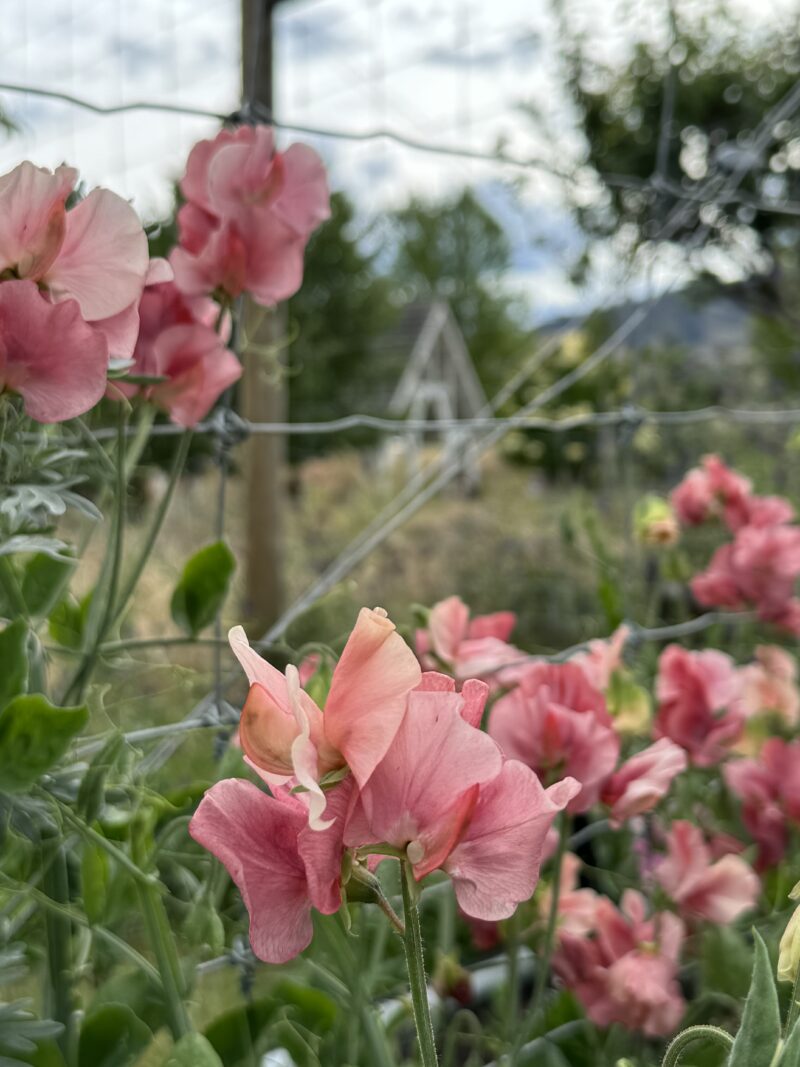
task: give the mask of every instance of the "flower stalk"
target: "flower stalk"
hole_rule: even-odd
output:
[[[405,924],[404,944],[414,1017],[423,1067],[437,1067],[438,1062],[428,998],[422,937],[416,886],[411,865],[408,861],[404,859],[401,866],[401,877]]]

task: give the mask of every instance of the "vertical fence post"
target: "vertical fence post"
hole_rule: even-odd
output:
[[[252,434],[244,446],[244,473],[246,489],[245,617],[256,633],[265,631],[280,615],[284,598],[282,551],[282,514],[284,498],[285,439],[275,434]],[[284,420],[287,407],[286,386],[270,375],[265,350],[279,342],[285,333],[285,311],[279,307],[265,312],[246,297],[243,312],[243,334],[245,341],[242,352],[244,369],[240,389],[241,415],[252,422],[276,422]],[[243,101],[245,105],[260,105],[268,116],[273,108],[273,14],[278,0],[241,0]]]

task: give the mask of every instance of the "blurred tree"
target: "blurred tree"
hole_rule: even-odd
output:
[[[526,310],[522,301],[503,290],[503,276],[512,266],[511,246],[506,232],[470,189],[466,189],[444,202],[430,203],[416,198],[392,216],[396,242],[392,270],[393,282],[412,299],[442,298],[448,301],[460,326],[472,358],[487,395],[494,393],[512,374],[530,340],[530,329],[525,326]]]
[[[692,265],[725,278],[778,275],[789,250],[793,270],[800,222],[800,105],[772,128],[773,141],[760,154],[752,149],[751,138],[763,116],[795,86],[800,68],[800,30],[795,12],[771,10],[772,22],[754,20],[715,0],[666,0],[642,19],[635,3],[617,2],[613,17],[605,11],[616,32],[616,47],[605,48],[588,29],[586,17],[591,10],[583,0],[557,4],[563,65],[583,143],[582,157],[594,176],[594,195],[588,195],[585,179],[569,190],[576,218],[590,237],[621,236],[629,249],[660,240],[665,217],[680,203],[686,208],[670,240],[684,243],[701,221],[710,227],[710,235]],[[712,173],[724,176],[742,167],[748,170],[737,191],[706,204],[702,186]],[[787,200],[791,202],[785,214],[780,208]]]

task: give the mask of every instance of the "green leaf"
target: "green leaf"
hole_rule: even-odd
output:
[[[124,1003],[154,1032],[167,1024],[167,1014],[163,989],[141,970],[123,970],[115,973],[99,987],[91,1002],[90,1011],[107,1004]]]
[[[107,909],[109,878],[109,856],[104,850],[89,842],[84,842],[81,863],[81,877],[82,895],[84,910],[89,922],[93,924],[102,922]]]
[[[785,1044],[778,1062],[779,1067],[800,1067],[800,1018],[794,1024]]]
[[[28,630],[25,622],[21,619],[17,619],[0,632],[0,708],[2,708],[14,697],[26,691],[28,680],[28,665],[27,646]]]
[[[92,760],[80,784],[77,797],[77,810],[84,815],[87,822],[93,822],[99,815],[103,807],[105,782],[107,777],[119,758],[125,746],[124,735],[115,731]]]
[[[224,542],[219,541],[203,548],[193,555],[186,564],[172,597],[171,611],[174,621],[191,636],[195,637],[213,621],[228,591],[231,578],[235,569],[235,560],[230,550]]]
[[[752,979],[739,1030],[729,1057],[728,1067],[771,1067],[774,1054],[781,1036],[781,1023],[776,984],[772,966],[765,944],[758,932],[754,930],[755,953]]]
[[[41,694],[17,696],[0,713],[0,791],[11,793],[27,790],[65,754],[71,740],[86,724],[88,713],[86,706],[63,708],[55,707]]]
[[[42,618],[48,616],[59,599],[64,587],[65,576],[75,567],[75,561],[67,561],[50,556],[40,552],[31,558],[25,568],[22,580],[22,595],[31,617]]]
[[[79,603],[73,597],[67,597],[55,606],[49,617],[48,624],[48,630],[52,639],[64,647],[79,650],[82,646],[89,600],[85,599]]]
[[[181,1038],[174,1047],[170,1055],[164,1063],[164,1067],[223,1067],[223,1063],[207,1039],[198,1033],[191,1033]]]
[[[744,999],[748,992],[753,963],[753,950],[741,932],[732,927],[717,925],[709,925],[703,935],[701,962],[702,985],[704,990],[716,993],[722,993],[737,999]]]
[[[95,1010],[86,1017],[80,1032],[78,1052],[78,1067],[125,1067],[135,1061],[152,1040],[151,1030],[134,1013],[128,1006],[121,1004],[108,1004]]]

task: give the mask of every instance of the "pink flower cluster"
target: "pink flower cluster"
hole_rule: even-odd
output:
[[[774,737],[766,740],[757,757],[731,761],[724,768],[723,773],[728,787],[741,801],[743,823],[759,848],[756,866],[760,871],[780,863],[787,849],[791,830],[800,827],[800,741],[787,741]]]
[[[784,498],[753,495],[750,481],[728,467],[715,455],[704,457],[702,466],[690,471],[672,493],[672,504],[681,522],[686,525],[696,525],[720,516],[734,538],[716,550],[706,570],[696,575],[691,584],[692,592],[699,603],[705,606],[738,609],[753,607],[761,619],[800,635],[800,600],[793,594],[800,571],[800,527],[792,525],[794,510]]]
[[[438,869],[450,874],[461,910],[480,920],[507,918],[535,889],[546,835],[555,817],[579,791],[577,783],[566,777],[544,788],[528,766],[507,757],[479,727],[489,687],[477,680],[467,680],[459,693],[452,678],[432,672],[422,674],[415,657],[382,611],[363,609],[335,669],[323,712],[302,688],[295,667],[279,672],[251,650],[240,628],[231,631],[231,644],[252,685],[241,718],[240,740],[247,759],[270,786],[272,796],[247,781],[221,781],[207,792],[191,822],[190,833],[226,865],[250,912],[252,946],[259,957],[275,963],[290,959],[310,943],[312,907],[326,914],[336,911],[343,901],[343,870],[372,866],[386,853],[405,856],[417,880]]]
[[[172,267],[160,259],[149,263],[147,237],[131,205],[107,190],[95,189],[68,210],[67,204],[75,195],[77,171],[62,165],[54,173],[25,162],[0,178],[0,389],[20,394],[27,414],[41,422],[60,422],[91,410],[106,392],[109,358],[133,359],[132,373],[156,379],[142,387],[124,381],[109,388],[110,396],[143,394],[181,425],[192,426],[205,416],[221,393],[241,376],[240,364],[225,343],[225,318],[210,297],[226,303],[247,290],[258,303],[271,304],[291,296],[302,283],[304,249],[311,231],[330,214],[323,163],[309,147],[294,144],[284,154],[275,151],[271,129],[261,126],[221,131],[214,140],[200,141],[191,152],[181,188],[186,200],[179,214],[181,245],[172,253]]]
[[[423,667],[429,670],[445,670],[453,674],[456,679],[483,678],[494,688],[508,680],[509,673],[500,671],[504,666],[522,663],[527,657],[508,642],[516,622],[515,614],[507,611],[471,618],[469,609],[459,597],[452,596],[434,605],[430,611],[426,628],[416,630],[415,647]]]

